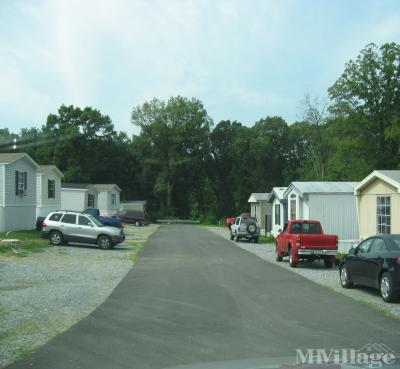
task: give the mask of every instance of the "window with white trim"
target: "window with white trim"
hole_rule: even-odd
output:
[[[275,204],[275,206],[274,221],[275,225],[279,225],[280,223],[280,204]]]
[[[113,193],[111,195],[111,203],[112,205],[116,205],[116,195],[117,194]]]
[[[48,180],[48,196],[49,200],[51,198],[55,198],[55,180]]]
[[[93,194],[88,194],[88,207],[90,208],[94,208],[95,206],[95,195]]]
[[[26,193],[27,187],[27,172],[25,172],[15,171],[15,191],[16,195],[23,195]]]
[[[293,194],[290,197],[290,218],[291,220],[295,220],[296,218],[296,213],[297,213],[296,209],[297,205],[296,196],[297,195]]]
[[[391,232],[391,200],[390,196],[377,196],[377,233],[380,234],[390,234]]]

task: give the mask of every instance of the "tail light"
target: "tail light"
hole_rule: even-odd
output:
[[[335,237],[336,241],[336,246],[338,246],[338,241],[339,243],[338,236]]]
[[[48,225],[44,222],[43,221],[42,228],[46,228],[47,226]]]
[[[399,263],[400,265],[400,256],[398,256],[396,260],[398,265]]]
[[[295,240],[297,245],[300,245],[300,235],[296,235],[296,239]]]

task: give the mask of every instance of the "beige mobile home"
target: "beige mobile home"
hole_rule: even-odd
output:
[[[356,187],[354,192],[356,196],[358,215],[358,219],[360,231],[360,237],[364,239],[372,235],[381,234],[400,233],[400,170],[376,170],[369,175]]]

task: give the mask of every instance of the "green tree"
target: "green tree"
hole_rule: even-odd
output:
[[[154,190],[158,194],[163,212],[169,214],[179,213],[185,215],[189,214],[191,209],[190,198],[195,198],[202,213],[206,203],[204,190],[206,181],[206,164],[209,153],[209,134],[212,122],[200,100],[178,96],[170,98],[167,102],[154,99],[134,108],[131,115],[132,123],[141,128],[140,138],[147,143],[146,153],[147,155],[146,162],[151,165],[156,172]]]
[[[336,82],[328,90],[332,103],[330,110],[337,115],[351,118],[349,122],[360,120],[368,134],[368,140],[364,143],[369,147],[372,154],[370,158],[376,168],[389,168],[398,165],[399,139],[400,95],[400,45],[393,43],[385,43],[379,47],[373,43],[368,45],[363,49],[355,60],[351,60],[346,64],[344,72]]]

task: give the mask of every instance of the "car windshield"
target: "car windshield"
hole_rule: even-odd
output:
[[[301,222],[297,223],[293,223],[291,227],[291,233],[294,234],[320,234],[321,232],[321,228],[319,223],[309,222]]]
[[[92,216],[90,215],[86,215],[96,226],[100,227],[105,226],[102,223]]]
[[[395,235],[390,237],[393,242],[393,244],[397,250],[400,250],[400,235]]]

